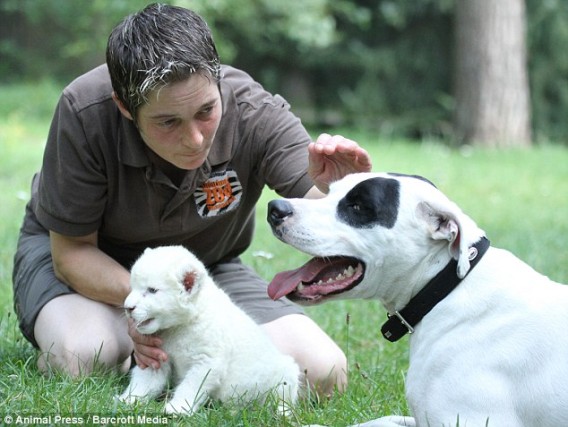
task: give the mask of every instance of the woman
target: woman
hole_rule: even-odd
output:
[[[369,155],[354,142],[339,136],[321,135],[314,144],[283,98],[271,95],[244,72],[221,64],[208,26],[198,15],[184,8],[156,4],[126,18],[110,34],[107,49],[107,63],[78,78],[63,91],[49,133],[41,171],[33,179],[32,194],[21,231],[13,272],[15,307],[24,336],[40,350],[39,365],[42,370],[55,369],[74,375],[90,373],[96,363],[112,368],[128,369],[132,351],[140,367],[156,367],[168,357],[161,349],[159,336],[141,336],[129,327],[120,307],[129,291],[129,268],[146,247],[180,244],[191,250],[207,265],[220,287],[262,326],[280,350],[293,356],[306,374],[307,382],[323,395],[346,386],[346,359],[340,348],[296,306],[285,300],[273,302],[266,295],[266,282],[238,259],[252,241],[255,206],[266,184],[285,197],[322,197],[329,183],[349,173],[371,170]]]

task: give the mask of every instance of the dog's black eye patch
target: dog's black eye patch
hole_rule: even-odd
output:
[[[413,175],[398,173],[390,172],[387,174],[396,177],[408,177],[417,179],[425,182],[431,185],[435,188],[437,188],[435,184],[434,184],[429,180],[419,175]]]
[[[376,225],[382,226],[386,228],[392,228],[396,221],[398,213],[400,197],[400,184],[397,180],[379,177],[375,177],[361,182],[353,187],[338,204],[337,209],[337,216],[339,220],[351,226],[358,228],[370,228]]]

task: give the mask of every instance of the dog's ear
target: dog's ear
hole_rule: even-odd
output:
[[[449,242],[448,249],[452,257],[458,261],[457,274],[459,278],[464,278],[470,268],[469,253],[469,239],[465,238],[464,231],[463,220],[467,218],[455,204],[451,203],[440,206],[427,202],[421,202],[417,207],[417,216],[426,221],[430,237],[435,240],[446,240]]]
[[[195,284],[196,280],[196,276],[195,272],[191,271],[189,271],[184,274],[183,281],[183,285],[186,291],[189,292],[192,290]]]

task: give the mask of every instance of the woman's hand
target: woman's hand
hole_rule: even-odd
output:
[[[309,156],[309,163],[308,172],[317,188],[324,193],[329,192],[329,184],[342,178],[350,173],[363,172],[370,172],[372,167],[371,160],[369,154],[354,141],[347,139],[340,135],[332,136],[328,134],[321,134],[314,143],[309,144],[308,148]]]
[[[162,345],[162,341],[158,336],[152,335],[143,335],[136,330],[133,319],[128,319],[128,326],[129,330],[128,332],[134,343],[134,355],[136,363],[141,369],[145,369],[148,367],[155,369],[159,369],[162,362],[167,361],[167,354],[159,347]]]

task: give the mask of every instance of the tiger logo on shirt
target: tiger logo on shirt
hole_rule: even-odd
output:
[[[208,218],[217,216],[233,210],[239,206],[242,193],[242,186],[235,171],[228,168],[226,171],[214,172],[200,188],[196,189],[194,196],[195,201],[199,215],[203,218]]]

